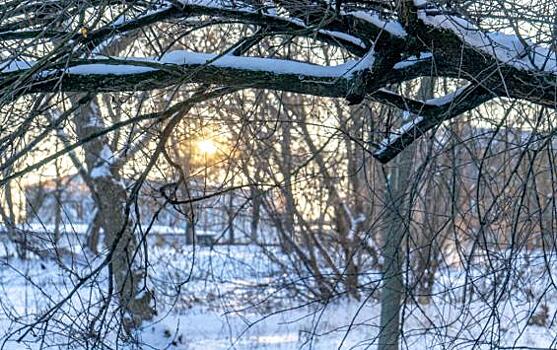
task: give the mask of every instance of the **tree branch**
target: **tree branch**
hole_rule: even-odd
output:
[[[360,61],[350,61],[337,66],[322,66],[288,60],[249,57],[223,56],[183,51],[175,51],[169,53],[159,60],[142,58],[128,59],[115,58],[74,60],[69,62],[66,69],[58,69],[48,66],[30,76],[30,80],[23,84],[19,94],[43,92],[71,92],[94,91],[99,92],[140,91],[187,83],[204,83],[245,88],[262,88],[332,97],[346,97],[352,83]],[[34,67],[34,62],[13,62],[8,66],[4,66],[0,78],[0,87],[5,91],[23,76],[29,76]],[[366,83],[366,91],[371,92],[389,82],[389,75],[375,69]]]
[[[370,97],[376,100],[409,112],[413,119],[408,122],[392,133],[380,143],[380,148],[372,154],[376,159],[382,163],[387,163],[395,157],[407,147],[430,130],[438,126],[445,121],[460,115],[490,100],[494,97],[492,93],[471,84],[452,93],[440,98],[429,100],[424,102],[407,99],[395,93],[384,90],[379,90]]]

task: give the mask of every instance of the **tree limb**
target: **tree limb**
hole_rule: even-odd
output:
[[[490,92],[472,85],[459,89],[453,93],[437,99],[430,100],[423,102],[407,99],[390,91],[380,90],[370,96],[374,99],[406,111],[411,115],[412,119],[395,131],[382,141],[378,150],[372,154],[376,159],[382,163],[386,163],[393,159],[403,150],[430,130],[437,127],[445,121],[460,115],[490,100],[494,97]]]

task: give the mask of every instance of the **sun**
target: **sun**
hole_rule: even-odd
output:
[[[202,139],[204,140],[199,140],[197,144],[197,147],[200,153],[207,156],[212,156],[216,154],[218,150],[218,148],[214,141],[207,139]]]

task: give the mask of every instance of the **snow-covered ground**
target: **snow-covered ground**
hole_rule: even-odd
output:
[[[153,246],[150,251],[150,277],[156,293],[158,316],[134,335],[133,341],[125,348],[158,349],[376,349],[380,309],[376,293],[364,293],[360,301],[338,298],[325,303],[308,303],[282,287],[287,283],[299,282],[299,277],[280,271],[267,255],[257,246],[224,246],[191,248],[178,242],[150,242]],[[553,323],[557,294],[547,271],[552,262],[539,256],[524,258],[518,255],[512,274],[486,274],[480,263],[466,272],[455,268],[439,270],[434,290],[436,294],[429,305],[419,305],[409,300],[404,304],[402,348],[412,349],[539,348],[556,347],[557,326]],[[22,260],[7,256],[0,248],[0,339],[4,349],[69,348],[73,349],[102,348],[98,343],[86,343],[85,331],[100,307],[96,302],[106,289],[106,272],[102,272],[89,281],[46,322],[40,323],[18,343],[26,328],[20,329],[23,325],[30,324],[70,293],[83,276],[101,261],[83,253],[61,257],[59,261],[34,259]],[[117,331],[109,327],[101,337],[107,348],[116,348]],[[371,273],[368,278],[368,292],[376,287],[377,273]],[[543,327],[534,321],[544,310],[548,313]],[[464,294],[463,284],[476,286],[475,291]],[[109,312],[105,321],[114,325],[116,318]]]

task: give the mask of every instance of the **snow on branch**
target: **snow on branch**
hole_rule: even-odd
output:
[[[351,104],[358,104],[362,102],[365,97],[367,91],[366,90],[367,77],[372,69],[375,62],[375,53],[374,49],[372,49],[363,57],[351,68],[350,72],[353,78],[352,83],[346,96],[346,100]]]
[[[502,64],[506,64],[518,69],[527,70],[542,71],[552,73],[557,73],[557,57],[555,52],[548,48],[533,43],[516,35],[505,34],[500,32],[486,32],[471,22],[463,18],[457,17],[452,15],[440,14],[436,10],[435,14],[429,14],[427,9],[418,10],[418,18],[426,25],[450,31],[466,44],[471,47],[493,57]]]
[[[374,152],[373,156],[382,163],[386,163],[391,160],[416,140],[430,130],[438,126],[443,122],[447,120],[455,117],[480,105],[494,97],[490,92],[471,84],[439,98],[430,99],[425,101],[417,101],[405,98],[393,92],[386,90],[380,90],[371,97],[377,100],[398,107],[413,118],[391,133],[379,143],[379,148]]]
[[[411,113],[417,117],[385,140],[376,154],[377,159],[387,161],[416,139],[443,121],[466,111],[496,96],[521,99],[554,108],[557,83],[557,55],[550,49],[533,43],[518,36],[483,30],[473,23],[425,0],[405,0],[407,12],[383,8],[379,5],[346,6],[334,13],[326,3],[308,2],[312,10],[309,16],[288,7],[289,2],[262,0],[163,0],[145,5],[141,15],[123,16],[104,26],[92,29],[85,37],[79,32],[69,35],[66,49],[73,51],[73,60],[67,55],[43,57],[36,62],[19,59],[0,60],[0,85],[5,95],[12,99],[22,94],[41,92],[84,92],[143,91],[180,84],[200,83],[241,88],[269,89],[321,96],[345,98],[351,104],[359,103],[367,96]],[[257,27],[260,32],[231,50],[232,55],[174,51],[157,58],[149,57],[137,58],[91,56],[120,35],[161,22],[183,18],[208,18],[210,26],[233,22]],[[358,58],[336,66],[323,66],[292,60],[257,57],[241,57],[242,49],[251,47],[264,37],[284,34],[314,38],[323,44],[339,47]],[[439,99],[426,101],[414,101],[388,91],[378,89],[413,79],[432,75],[436,77],[466,79],[473,85]],[[27,40],[35,35],[8,26],[2,35],[13,40]],[[59,33],[49,32],[47,36],[60,37]],[[109,0],[107,6],[115,5],[117,0]],[[404,13],[412,15],[408,23]],[[99,6],[92,2],[89,7]]]
[[[68,68],[47,67],[36,73],[33,84],[35,91],[50,91],[54,80],[62,79],[61,90],[66,91],[81,91],[84,86],[101,91],[141,90],[163,85],[167,86],[176,83],[186,83],[201,82],[225,85],[279,89],[286,91],[312,93],[323,96],[344,97],[356,74],[363,66],[370,67],[373,63],[373,54],[371,53],[360,60],[351,60],[337,66],[324,66],[290,60],[252,57],[244,57],[184,51],[172,51],[160,58],[131,58],[109,57],[87,60],[76,60],[69,63]],[[10,61],[0,63],[0,81],[16,77],[34,69],[35,62],[27,61]]]
[[[364,65],[368,67],[373,63],[371,57],[357,61],[353,60],[337,66],[323,66],[289,60],[266,58],[230,56],[228,55],[220,56],[216,54],[202,53],[181,50],[177,50],[165,54],[161,59],[151,58],[139,58],[109,57],[94,59],[90,63],[74,65],[64,70],[64,73],[82,75],[126,75],[137,74],[159,70],[164,70],[165,65],[190,66],[201,66],[205,65],[222,68],[228,68],[241,70],[262,71],[278,75],[283,74],[297,74],[301,77],[338,78],[361,69]],[[10,60],[12,61],[0,62],[0,73],[13,73],[19,71],[24,71],[33,67],[36,62],[32,61]],[[48,72],[52,74],[60,71],[52,69]]]
[[[382,30],[386,31],[392,35],[400,38],[404,38],[408,35],[402,25],[397,21],[383,19],[377,12],[373,11],[360,11],[347,12],[346,15],[350,15],[365,21],[377,27]]]
[[[432,60],[433,56],[431,52],[424,52],[420,53],[419,58],[414,55],[413,55],[404,60],[397,62],[393,67],[394,69],[401,70],[410,67],[419,63],[428,62]]]

